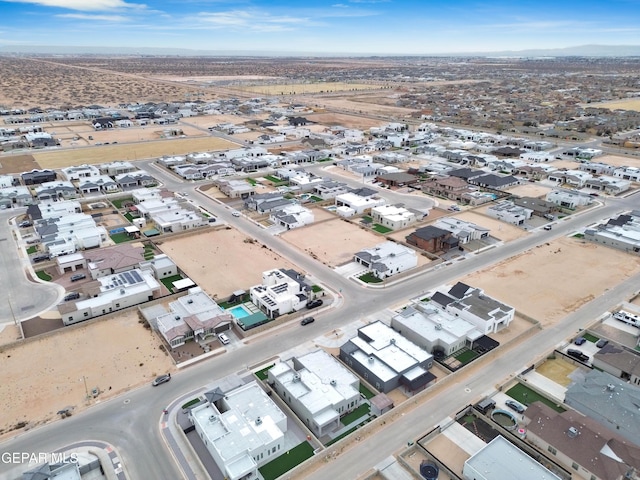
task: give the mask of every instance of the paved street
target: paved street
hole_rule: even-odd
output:
[[[131,479],[176,479],[181,477],[161,438],[158,428],[163,409],[177,397],[200,388],[215,379],[247,368],[354,320],[370,315],[444,283],[449,283],[462,276],[529,249],[554,237],[565,235],[580,227],[625,209],[634,208],[634,198],[608,200],[606,205],[557,223],[551,232],[539,230],[521,239],[454,264],[378,289],[367,289],[350,281],[244,218],[236,219],[231,216],[231,210],[195,191],[196,183],[185,184],[168,173],[160,174],[158,169],[147,167],[152,174],[161,178],[168,188],[188,192],[190,197],[218,216],[220,220],[232,223],[241,231],[267,245],[311,275],[314,279],[342,292],[341,306],[318,316],[315,323],[303,328],[296,322],[254,340],[249,344],[175,374],[171,382],[160,387],[143,387],[118,398],[101,403],[82,413],[35,430],[21,433],[15,438],[0,444],[3,451],[34,452],[51,451],[83,439],[94,439],[110,443],[118,449]],[[491,369],[480,369],[464,384],[454,384],[383,430],[381,434],[333,460],[311,478],[354,478],[406,443],[408,439],[417,437],[432,425],[461,406],[472,401],[522,365],[529,362],[540,352],[550,348],[594,319],[611,305],[625,299],[637,286],[637,277],[611,290],[568,317],[556,327],[541,332],[527,341],[525,348],[507,352],[491,364]],[[0,479],[10,479],[7,466],[0,464]]]

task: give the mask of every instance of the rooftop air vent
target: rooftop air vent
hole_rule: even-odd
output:
[[[255,424],[257,425],[261,425],[262,424],[262,420],[261,417],[257,417],[255,420]]]
[[[576,438],[579,434],[580,432],[574,427],[570,427],[567,432],[567,434],[569,437],[570,438]]]

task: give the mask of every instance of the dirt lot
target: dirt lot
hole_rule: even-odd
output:
[[[604,155],[597,158],[593,160],[615,166],[625,166],[640,167],[640,159],[624,156],[608,155]],[[640,104],[640,99],[638,101]]]
[[[567,387],[574,381],[568,376],[577,369],[577,367],[561,358],[546,360],[541,366],[536,369],[536,372],[548,378],[556,383],[565,387]]]
[[[484,212],[487,207],[481,207],[480,209],[473,211],[462,212],[455,215],[454,218],[458,218],[465,221],[471,222],[483,227],[491,229],[490,235],[505,242],[511,241],[527,235],[527,232],[515,226],[476,212]]]
[[[3,367],[3,380],[0,384],[0,403],[3,413],[0,423],[0,430],[5,433],[19,422],[27,422],[31,426],[57,418],[57,411],[68,406],[75,406],[74,414],[86,407],[84,377],[88,389],[98,388],[101,392],[98,399],[102,401],[131,388],[148,382],[157,375],[173,370],[173,362],[159,348],[161,342],[155,335],[138,323],[137,311],[132,311],[107,320],[81,326],[64,329],[44,338],[24,343],[17,347],[0,349]],[[91,359],[91,361],[78,361],[78,359]]]
[[[291,230],[280,235],[284,240],[310,255],[318,258],[318,260],[332,267],[340,265],[351,261],[354,254],[363,249],[372,247],[385,241],[384,237],[363,229],[349,222],[337,219]]]
[[[607,102],[595,103],[589,104],[589,107],[598,108],[608,108],[614,110],[616,109],[640,111],[640,99],[636,98],[631,98],[633,99],[629,99]]]
[[[207,232],[162,242],[160,249],[171,257],[178,266],[195,282],[211,295],[219,299],[225,299],[234,291],[242,289],[247,291],[249,287],[262,283],[262,272],[275,268],[291,268],[296,269],[296,267],[279,256],[256,242],[250,243],[249,238],[234,229],[230,228],[216,231],[211,230]],[[198,251],[198,255],[193,254]],[[251,262],[246,261],[250,258]]]
[[[526,183],[528,184],[519,185],[515,187],[508,189],[509,193],[519,196],[524,197],[541,197],[546,196],[547,193],[553,190],[553,189],[547,186],[541,185],[538,183]]]
[[[322,93],[342,91],[354,91],[380,89],[384,87],[379,85],[337,82],[324,82],[320,83],[286,83],[271,85],[239,86],[234,87],[236,89],[261,95],[279,95],[317,93]]]
[[[4,175],[9,174],[20,173],[40,167],[32,155],[22,154],[23,155],[0,156],[0,174]]]
[[[233,115],[229,114],[215,115],[206,115],[183,118],[180,123],[195,125],[201,128],[208,128],[214,125],[225,123],[232,123],[236,125],[240,125],[252,120],[263,120],[269,117],[267,113],[251,116]]]
[[[106,162],[125,160],[133,160],[159,157],[163,155],[179,155],[193,152],[214,151],[237,148],[238,144],[214,137],[202,137],[193,139],[188,138],[159,140],[131,145],[121,144],[82,148],[71,150],[39,152],[33,155],[41,168],[50,168],[54,169],[81,164],[96,164]]]
[[[366,130],[372,127],[382,126],[385,123],[381,120],[375,120],[353,115],[326,113],[318,113],[316,114],[308,115],[305,117],[314,122],[320,123],[327,126],[342,126],[348,128],[353,128]]]
[[[541,322],[543,326],[551,325],[557,320],[572,312],[610,288],[640,271],[640,258],[619,251],[590,243],[583,243],[576,239],[563,237],[552,242],[545,244],[505,261],[474,273],[461,280],[467,284],[484,289],[488,295],[492,296]]]

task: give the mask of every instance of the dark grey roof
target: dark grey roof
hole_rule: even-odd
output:
[[[452,296],[459,299],[464,297],[465,295],[471,288],[470,286],[465,284],[461,282],[457,282],[449,291],[448,293]]]
[[[518,179],[512,176],[500,176],[493,174],[487,174],[474,178],[473,181],[475,183],[485,185],[493,187],[501,187],[513,184],[518,182]]]
[[[432,301],[443,307],[445,307],[455,301],[455,299],[447,295],[440,292],[435,292],[431,298],[431,302]]]
[[[351,192],[359,196],[364,197],[368,197],[376,194],[377,193],[375,190],[365,187],[360,187],[362,188],[352,189]]]
[[[413,232],[410,236],[414,236],[424,240],[431,240],[437,238],[443,237],[450,234],[450,232],[446,230],[433,226],[429,225],[430,226],[423,227]]]
[[[468,179],[480,176],[484,174],[484,172],[467,168],[460,168],[462,169],[457,169],[449,171],[448,174],[451,176],[459,178]]]
[[[620,215],[616,218],[611,218],[606,224],[610,225],[622,226],[630,222],[633,218],[632,216],[628,215]]]

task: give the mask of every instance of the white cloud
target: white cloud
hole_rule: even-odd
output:
[[[130,20],[129,18],[121,15],[103,15],[81,14],[60,14],[54,16],[58,18],[63,18],[85,20],[95,21],[114,22],[126,22]]]
[[[198,15],[197,19],[209,26],[215,28],[230,28],[244,31],[259,32],[277,32],[294,30],[297,26],[308,25],[312,23],[308,17],[297,17],[284,15],[280,16],[271,15],[264,12],[237,10],[236,11],[218,12],[203,12]]]
[[[51,7],[64,8],[72,10],[85,11],[104,11],[130,8],[139,9],[143,9],[147,6],[140,4],[128,3],[122,0],[4,0],[9,2],[34,4],[47,7]]]
[[[340,4],[333,4],[332,7],[337,8],[349,8],[349,6],[344,4],[338,3]]]

